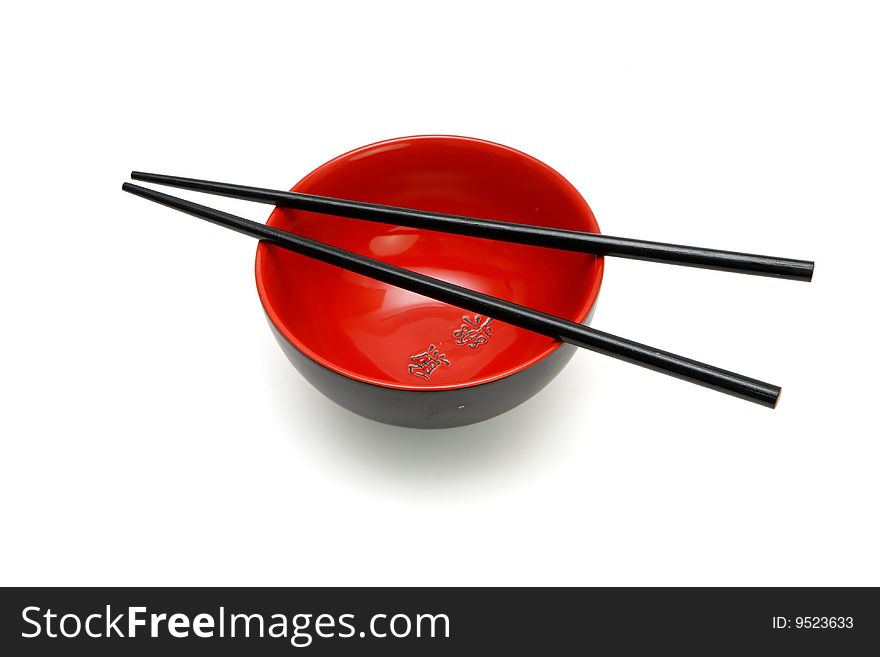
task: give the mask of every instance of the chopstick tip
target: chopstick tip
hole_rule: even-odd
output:
[[[778,387],[776,393],[775,398],[773,401],[772,409],[776,409],[779,403],[779,401],[781,397],[782,387]]]

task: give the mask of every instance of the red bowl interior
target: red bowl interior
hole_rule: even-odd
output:
[[[286,339],[312,359],[347,377],[397,389],[438,390],[481,384],[516,373],[545,357],[562,344],[555,340],[484,317],[261,242],[257,249],[256,276],[260,298],[271,321]],[[424,136],[388,140],[351,151],[321,166],[297,184],[293,191],[450,213],[599,233],[597,222],[584,199],[561,175],[527,154],[493,143],[464,137]],[[585,319],[598,294],[604,265],[601,257],[277,208],[267,222],[282,229],[579,322]]]

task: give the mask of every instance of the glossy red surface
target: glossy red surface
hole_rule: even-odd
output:
[[[522,370],[548,355],[562,343],[497,321],[488,325],[474,314],[261,242],[257,249],[256,274],[259,296],[270,319],[287,340],[312,359],[345,376],[377,385],[409,390],[439,390],[486,383]],[[494,143],[464,137],[422,136],[389,140],[351,151],[314,170],[294,187],[293,191],[501,220],[599,232],[595,217],[579,193],[557,172],[528,155]],[[598,294],[604,266],[600,257],[277,208],[270,214],[269,225],[576,321],[583,321]]]

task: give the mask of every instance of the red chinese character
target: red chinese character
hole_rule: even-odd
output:
[[[434,344],[431,344],[424,352],[411,356],[412,363],[408,365],[409,374],[428,380],[432,372],[441,365],[449,366],[451,364],[445,354],[441,354]]]
[[[466,345],[470,348],[474,349],[486,343],[492,336],[493,329],[489,326],[493,322],[493,318],[485,318],[480,315],[474,315],[473,318],[465,315],[462,319],[462,323],[460,327],[452,332],[452,336],[455,340],[455,344],[461,346]]]

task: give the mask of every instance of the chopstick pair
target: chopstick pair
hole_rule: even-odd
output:
[[[122,190],[255,238],[347,270],[544,335],[768,407],[775,408],[781,391],[780,387],[606,333],[556,316],[347,251],[285,231],[189,201],[130,183],[123,183]],[[442,229],[447,232],[477,236],[484,230],[490,230],[492,238],[527,243],[530,235],[548,236],[542,246],[556,246],[561,238],[567,244],[602,246],[600,242],[583,240],[591,234],[447,215],[385,206],[183,178],[133,172],[132,178],[216,194],[344,216],[422,228]],[[611,238],[612,242],[629,250],[624,257],[640,257],[638,247],[647,245],[646,258],[658,261],[806,280],[813,271],[810,262]],[[513,229],[509,236],[505,229],[511,225]]]

